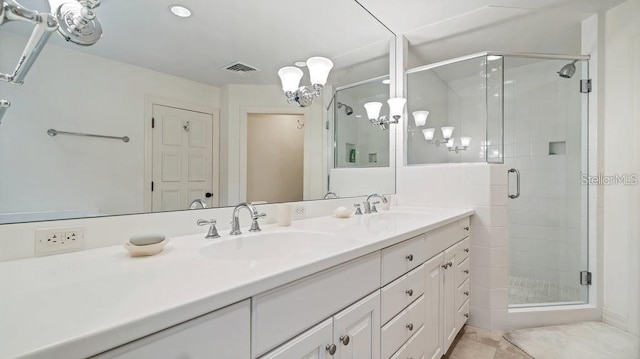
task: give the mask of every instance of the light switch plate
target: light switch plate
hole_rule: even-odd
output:
[[[81,250],[86,248],[86,240],[85,236],[86,228],[83,226],[75,226],[71,227],[59,227],[41,228],[35,230],[35,255],[43,255],[61,253]]]

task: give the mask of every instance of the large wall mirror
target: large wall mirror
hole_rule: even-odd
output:
[[[205,205],[209,207],[230,206],[246,200],[258,203],[323,199],[332,190],[342,197],[366,194],[374,190],[386,193],[395,192],[394,174],[379,188],[359,187],[356,172],[344,174],[338,191],[330,185],[338,163],[334,161],[335,125],[336,103],[336,97],[348,95],[347,88],[374,81],[376,88],[363,91],[363,96],[388,96],[388,86],[377,80],[389,75],[390,49],[394,36],[354,0],[333,0],[302,2],[293,0],[177,1],[190,12],[190,17],[177,17],[172,11],[173,0],[105,0],[94,10],[102,29],[102,37],[92,46],[82,46],[53,33],[24,79],[22,87],[0,80],[0,98],[11,102],[0,123],[0,223],[179,210]],[[284,66],[298,66],[304,73],[300,86],[311,86],[306,60],[315,56],[327,57],[335,64],[320,95],[306,108],[288,102],[277,71]],[[12,73],[34,27],[25,21],[0,22],[0,73]],[[382,132],[369,135],[366,157],[370,165],[360,166],[364,172],[374,165],[388,174],[395,170],[384,158],[395,150],[395,142]],[[44,13],[56,13],[56,9],[77,6],[60,0],[17,0],[25,8]],[[360,104],[352,103],[354,113],[361,114]],[[366,118],[350,116],[349,120],[367,122]],[[97,135],[106,137],[81,136],[68,133]]]

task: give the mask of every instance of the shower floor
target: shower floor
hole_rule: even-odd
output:
[[[582,302],[582,291],[578,288],[564,286],[539,280],[536,280],[523,277],[509,276],[509,305],[539,304],[547,303]]]

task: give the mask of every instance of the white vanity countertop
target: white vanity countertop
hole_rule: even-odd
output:
[[[265,224],[262,233],[296,231],[328,232],[345,241],[332,241],[332,248],[276,259],[236,261],[217,259],[202,255],[202,250],[217,241],[236,240],[221,230],[222,239],[204,240],[204,234],[172,238],[162,253],[151,257],[130,258],[123,246],[114,246],[72,253],[0,263],[0,358],[28,357],[33,358],[84,358],[126,343],[314,273],[386,247],[473,214],[470,209],[439,209],[411,207],[395,207],[390,211],[342,219],[331,216],[295,221],[290,228]]]

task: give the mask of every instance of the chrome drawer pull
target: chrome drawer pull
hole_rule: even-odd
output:
[[[410,254],[406,256],[406,259],[409,261],[413,261],[414,257],[412,254]]]
[[[470,227],[466,226],[468,227],[464,227],[465,232],[466,231],[469,231],[470,229]]]
[[[469,248],[465,248],[464,251],[464,252],[469,253],[470,249],[469,251]]]
[[[339,340],[341,341],[344,346],[348,345],[350,341],[350,337],[347,335],[343,335],[345,336],[340,336]]]
[[[334,355],[337,349],[336,345],[335,344],[331,344],[326,346],[326,350],[328,351],[330,355]]]
[[[413,291],[414,290],[410,289],[406,291],[406,293],[408,296],[412,296],[413,295]]]
[[[469,296],[470,292],[469,294],[469,291],[465,291],[464,294],[467,296]]]
[[[465,313],[464,316],[467,318],[469,318],[469,313]]]
[[[465,275],[466,274],[469,274],[470,271],[468,270],[464,270]]]
[[[410,323],[406,325],[406,328],[410,330],[411,331],[412,331],[414,327],[412,323]]]

